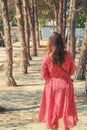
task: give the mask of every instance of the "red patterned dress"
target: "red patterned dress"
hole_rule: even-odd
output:
[[[78,119],[77,116],[77,112],[74,100],[74,90],[73,86],[72,81],[69,75],[63,71],[61,68],[56,65],[53,64],[51,59],[47,53],[42,60],[41,70],[41,74],[43,78],[44,78],[46,82],[45,83],[44,90],[42,96],[40,107],[38,120],[41,122],[45,122],[48,129],[49,128],[68,128],[72,127],[76,125]],[[76,67],[74,63],[74,61],[71,54],[68,52],[66,52],[64,64],[63,62],[62,66],[63,68],[70,73],[70,75],[73,75],[76,69]]]

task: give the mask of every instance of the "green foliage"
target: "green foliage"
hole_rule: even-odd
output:
[[[12,26],[16,26],[17,25],[17,21],[15,17],[16,13],[15,11],[10,11],[12,12],[9,12],[10,21],[12,22]]]
[[[49,19],[49,20],[54,18],[54,14],[53,7],[51,7],[48,3],[43,0],[41,1],[42,0],[38,0],[38,15],[40,19],[43,19],[43,22],[45,18],[46,20]]]
[[[45,26],[46,22],[48,22],[48,19],[39,19],[39,25],[41,29],[43,26]]]
[[[49,3],[46,1],[42,0],[38,0],[38,11],[39,23],[40,27],[41,27],[45,26],[48,21],[54,19],[54,13],[53,8],[54,10],[53,6],[54,5]],[[49,2],[51,2],[50,0]]]
[[[86,14],[84,13],[80,13],[77,15],[76,26],[76,27],[83,28],[85,27],[85,24],[84,24],[86,20]]]

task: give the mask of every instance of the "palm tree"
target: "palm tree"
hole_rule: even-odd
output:
[[[8,8],[7,4],[7,0],[1,0],[2,15],[4,28],[5,43],[6,50],[7,60],[6,72],[7,80],[7,85],[10,86],[17,86],[17,85],[13,77],[13,70],[12,72],[13,66],[13,57],[12,53],[13,55],[12,51],[13,49],[12,48],[11,33],[9,22]]]

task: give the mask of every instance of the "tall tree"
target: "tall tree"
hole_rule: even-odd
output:
[[[62,30],[63,26],[63,12],[64,14],[63,9],[63,0],[60,0],[59,3],[59,8],[58,21],[58,30],[61,35],[62,35],[62,32],[63,28]]]
[[[54,11],[56,24],[56,30],[58,33],[58,19],[59,7],[59,2],[55,3],[57,2],[54,0],[53,3],[54,7]]]
[[[87,96],[87,70],[86,72],[87,68],[87,21],[86,19],[84,33],[84,37],[83,42],[81,48],[79,62],[77,68],[76,75],[76,79],[79,80],[85,80],[85,93]],[[78,7],[77,11],[79,11],[83,13],[84,11],[84,14],[87,14],[87,3],[86,5],[87,1],[87,0],[83,1],[85,0],[79,0],[77,3],[77,7]],[[87,17],[86,18],[87,20]]]
[[[40,33],[39,29],[38,16],[38,7],[37,0],[34,0],[34,7],[35,19],[35,27],[36,39],[36,43],[39,48],[40,46],[40,35],[39,31]]]
[[[29,14],[31,23],[32,37],[32,54],[33,56],[37,56],[37,46],[36,42],[35,29],[35,18],[34,5],[34,0],[31,0],[31,9],[29,6]],[[30,13],[31,13],[31,14],[30,15]]]
[[[27,58],[29,64],[29,59],[31,59],[30,50],[30,25],[28,15],[28,3],[29,5],[28,0],[23,0],[23,6],[24,12],[24,16],[25,30],[25,38],[27,50]]]
[[[66,25],[66,11],[67,1],[65,0],[63,0],[63,23],[62,32],[62,36],[64,40],[65,43],[65,37]]]
[[[7,60],[6,72],[7,80],[7,85],[10,86],[17,86],[17,85],[13,77],[13,69],[12,71],[13,67],[13,57],[12,53],[13,55],[12,51],[12,47],[11,36],[11,32],[9,22],[8,8],[7,4],[7,0],[1,0],[2,15],[4,28],[5,43],[6,50]]]
[[[25,37],[25,33],[24,22],[23,11],[22,4],[23,4],[21,0],[15,0],[16,8],[16,16],[18,24],[19,34],[20,41],[21,47],[21,57],[22,55],[21,61],[21,65],[22,71],[23,73],[27,73],[28,62],[27,59],[27,50]]]
[[[85,94],[87,95],[87,19],[85,23],[85,27],[84,40],[84,44],[86,44],[85,46],[86,48],[86,54],[85,57],[83,53],[83,55],[85,59],[85,64],[84,62],[85,70]]]
[[[75,41],[76,43],[75,38],[75,31],[76,17],[76,2],[78,1],[74,0],[70,0],[70,9],[69,14],[68,27],[68,40],[69,50],[72,54],[75,59]]]

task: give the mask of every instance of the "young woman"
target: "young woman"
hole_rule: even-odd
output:
[[[76,68],[72,55],[68,52],[65,49],[63,41],[61,35],[56,32],[54,32],[50,37],[48,41],[48,51],[45,55],[42,61],[41,69],[41,73],[42,77],[46,80],[43,93],[40,107],[38,120],[41,122],[45,122],[48,129],[57,130],[59,129],[57,128],[64,128],[64,130],[70,130],[70,127],[76,126],[78,118],[77,116],[77,112],[74,100],[74,90],[72,80],[70,76],[72,76],[74,73]]]

